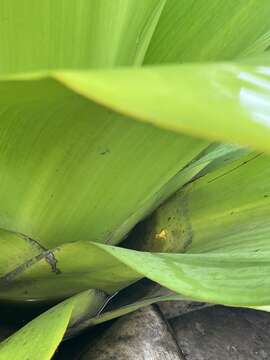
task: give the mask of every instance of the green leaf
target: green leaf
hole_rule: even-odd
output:
[[[97,247],[93,243],[85,241],[67,243],[50,250],[45,250],[40,247],[38,253],[33,255],[32,246],[37,251],[37,245],[33,240],[23,237],[19,234],[10,234],[5,231],[1,230],[1,239],[6,246],[4,247],[1,240],[0,245],[4,249],[0,253],[1,272],[0,283],[0,297],[2,300],[25,301],[50,301],[62,299],[82,291],[90,288],[101,289],[107,293],[113,294],[113,293],[143,277],[131,268],[120,262],[102,249]],[[17,248],[16,253],[9,255],[7,251]],[[8,242],[12,244],[9,249]],[[29,252],[25,251],[28,247]]]
[[[183,212],[179,215],[178,200],[175,201],[176,206],[172,208],[171,201],[169,201],[169,206],[161,205],[159,209],[153,213],[147,221],[143,221],[138,224],[124,243],[127,247],[139,250],[161,252],[182,252],[189,244],[189,237],[185,238],[182,234],[188,226],[171,226],[171,222],[168,223],[168,219],[172,219],[176,216],[185,216]],[[160,192],[160,195],[163,199],[168,197],[167,189],[171,190],[180,188],[186,184],[196,179],[234,162],[243,157],[251,153],[250,149],[228,144],[212,144],[205,149],[189,164],[171,179],[167,187],[164,188],[164,192]],[[155,208],[163,202],[157,201]],[[164,232],[164,225],[166,228],[166,232]]]
[[[90,240],[115,244],[119,242],[142,217],[150,212],[159,194],[171,179],[206,146],[206,142],[155,128],[150,125],[132,121],[77,95],[51,79],[34,79],[26,81],[13,80],[0,82],[0,141],[1,145],[0,154],[0,228],[22,233],[35,240],[46,249],[65,242],[82,240]]]
[[[52,309],[47,313],[34,320],[12,336],[0,344],[0,359],[5,359],[24,360],[28,359],[39,360],[39,359],[44,360],[50,359],[54,353],[64,334],[70,318],[72,310],[72,304],[66,304],[56,309]]]
[[[251,153],[250,148],[245,148],[234,145],[228,144],[212,144],[203,151],[201,156],[200,156],[191,163],[186,169],[192,166],[192,167],[204,164],[201,170],[196,176],[197,178],[205,175],[220,168],[225,166],[230,163],[236,161],[242,157]]]
[[[270,246],[268,217],[270,203],[269,168],[269,156],[251,153],[202,177],[186,186],[158,209],[159,217],[165,219],[156,228],[158,234],[161,230],[166,234],[170,231],[175,241],[184,244],[185,254],[173,254],[141,252],[84,241],[65,244],[29,261],[24,265],[2,276],[1,285],[1,298],[23,300],[30,296],[37,299],[55,296],[68,296],[73,291],[80,291],[89,287],[99,288],[111,294],[141,278],[146,277],[184,296],[195,300],[239,306],[261,306],[270,304],[269,279],[270,264],[269,257]],[[55,260],[54,267],[48,261],[48,255]],[[160,240],[154,236],[156,242]]]
[[[200,254],[174,254],[141,252],[95,243],[80,242],[73,245],[86,255],[85,247],[100,250],[104,254],[99,258],[103,261],[103,265],[99,264],[97,269],[93,268],[93,260],[89,259],[87,267],[84,265],[83,273],[77,273],[75,267],[81,268],[76,265],[67,268],[74,274],[67,277],[64,271],[62,277],[50,272],[43,259],[27,269],[15,279],[10,278],[5,288],[1,283],[2,290],[1,295],[7,298],[23,298],[25,289],[29,290],[28,297],[33,294],[42,293],[50,297],[50,294],[59,292],[69,284],[72,289],[79,291],[79,286],[98,286],[103,289],[116,290],[116,284],[119,288],[122,280],[122,286],[144,277],[148,278],[192,300],[203,301],[238,306],[253,306],[268,305],[270,301],[269,284],[269,273],[270,269],[268,237],[263,237],[260,242],[258,251],[258,244],[250,243],[246,251],[242,243],[230,246],[237,249],[214,253],[208,252]],[[114,272],[110,267],[112,263],[115,264]],[[73,259],[79,254],[73,251]],[[79,283],[76,288],[76,278]],[[98,273],[91,273],[91,269]],[[95,256],[97,252],[92,250]],[[127,283],[123,284],[123,278]]]
[[[227,63],[171,65],[133,69],[81,72],[69,72],[58,73],[53,76],[78,93],[103,105],[139,120],[153,124],[166,129],[212,140],[249,145],[257,149],[269,151],[270,97],[270,70],[269,55],[267,54],[251,61],[243,61]]]
[[[157,64],[167,61],[181,62],[185,61],[224,60],[264,51],[269,44],[268,2],[242,1],[237,4],[231,0],[224,4],[220,1],[166,1],[150,0],[139,6],[136,0],[116,0],[109,4],[104,0],[55,1],[47,0],[37,5],[34,0],[18,2],[4,0],[1,5],[0,48],[3,55],[0,60],[0,114],[0,227],[17,233],[1,231],[2,245],[0,272],[1,299],[40,300],[64,297],[91,287],[99,288],[111,294],[145,276],[179,293],[194,299],[231,305],[252,306],[269,305],[269,258],[267,214],[268,205],[262,202],[262,194],[268,189],[265,178],[254,179],[253,174],[265,174],[268,158],[254,162],[251,155],[235,165],[235,159],[244,154],[241,149],[229,158],[234,162],[223,170],[221,166],[228,149],[209,151],[209,141],[228,141],[251,146],[259,150],[269,151],[270,86],[269,77],[269,53],[250,61],[242,60],[224,63],[173,65],[104,71],[89,71],[89,68],[141,64],[149,47],[144,63]],[[187,187],[174,197],[173,204],[180,199],[182,217],[178,221],[187,233],[186,254],[165,254],[138,252],[90,242],[116,244],[124,238],[137,222],[146,216],[174,191],[191,180],[211,172]],[[252,166],[247,174],[237,171],[251,162]],[[252,194],[241,195],[243,182]],[[228,211],[234,206],[237,215],[234,219]]]
[[[177,193],[157,210],[153,216],[156,221],[149,220],[153,231],[147,235],[151,238],[146,240],[153,246],[160,246],[160,241],[171,243],[187,253],[176,255],[157,254],[157,258],[153,258],[148,254],[144,261],[140,262],[140,253],[136,253],[138,268],[132,258],[132,266],[153,280],[187,296],[193,296],[198,300],[202,295],[205,301],[211,301],[234,305],[256,305],[259,301],[263,305],[269,305],[269,299],[269,254],[270,246],[269,235],[270,229],[268,220],[270,203],[269,168],[269,157],[260,154],[252,153],[191,183]],[[130,259],[127,253],[125,258],[122,254],[120,259],[127,264]]]
[[[270,22],[269,17],[270,5],[268,0],[253,1],[239,0],[198,0],[194,1],[186,0],[167,0],[166,4],[163,11],[148,50],[145,59],[145,64],[154,64],[180,62],[211,61],[229,60],[242,55],[253,54],[262,52],[270,45]]]
[[[0,105],[1,117],[0,134],[1,148],[0,209],[0,227],[25,234],[39,242],[45,249],[54,248],[57,244],[84,239],[115,244],[125,237],[135,224],[147,215],[162,201],[181,185],[176,175],[207,146],[208,142],[191,138],[183,133],[212,140],[221,140],[252,145],[257,148],[268,149],[267,108],[266,104],[268,76],[255,89],[245,80],[237,78],[238,74],[255,72],[257,77],[262,77],[260,70],[267,71],[267,60],[263,59],[252,65],[242,64],[218,64],[206,66],[173,66],[135,70],[122,70],[110,73],[81,71],[92,67],[140,64],[154,32],[154,39],[174,13],[173,8],[180,5],[173,1],[166,1],[149,0],[142,6],[135,0],[117,0],[109,4],[104,0],[58,2],[47,0],[38,7],[34,0],[26,2],[5,1],[1,4],[4,20],[0,25],[0,34],[6,34],[0,43],[3,55],[0,60],[2,79],[0,86],[1,98]],[[244,7],[240,2],[235,11],[251,21],[254,40],[264,36],[266,29],[259,20],[253,20],[253,3]],[[173,131],[181,132],[181,136],[143,124],[136,123],[110,110],[111,108]],[[249,33],[243,32],[237,37],[230,35],[228,50],[253,45],[245,42]],[[260,98],[257,103],[239,103],[238,97],[243,95],[243,84],[247,87],[246,97],[255,92]],[[227,19],[233,8],[231,2],[221,14],[220,21]],[[54,72],[62,68],[77,70],[73,72]],[[28,72],[42,69],[46,72],[33,75]],[[260,17],[267,7],[266,3],[260,7]],[[194,15],[205,5],[200,1]],[[65,83],[75,91],[70,91],[58,82]],[[234,32],[238,30],[238,22],[234,22]],[[77,92],[87,96],[88,100],[81,98]],[[213,106],[208,107],[209,100],[213,101]],[[222,91],[216,90],[216,82]],[[234,126],[236,118],[240,126]],[[95,102],[104,103],[104,108]],[[10,50],[9,43],[15,43]],[[183,6],[189,8],[187,1]]]
[[[12,335],[0,344],[0,359],[7,360],[5,359],[24,360],[30,359],[33,360],[50,360],[63,337],[68,325],[74,323],[78,320],[78,314],[82,315],[83,311],[88,310],[90,305],[92,306],[93,316],[97,311],[95,292],[86,291],[57,305],[35,319],[14,334]]]
[[[106,250],[120,261],[137,271],[146,277],[192,300],[236,306],[245,306],[268,305],[270,302],[270,297],[269,288],[270,284],[269,275],[270,268],[269,251],[265,250],[257,254],[247,252],[235,254],[226,253],[216,254],[173,254],[140,252],[114,247],[107,246]],[[105,247],[105,245],[97,244],[97,246]]]
[[[14,281],[14,288],[18,292],[20,282],[30,285],[34,278],[41,284],[51,278],[63,277],[57,284],[64,283],[66,269],[76,275],[77,280],[85,276],[85,272],[89,270],[91,282],[100,275],[100,285],[105,278],[108,284],[115,284],[114,279],[134,274],[133,280],[145,276],[181,294],[180,297],[176,295],[147,297],[119,308],[100,313],[102,304],[107,301],[106,296],[102,295],[100,301],[95,299],[91,314],[88,303],[84,303],[85,299],[73,309],[73,319],[69,320],[69,336],[88,327],[119,316],[156,301],[184,298],[219,303],[236,306],[254,307],[267,311],[270,299],[269,287],[270,255],[269,229],[268,218],[270,201],[269,173],[269,157],[258,154],[247,154],[246,156],[204,176],[182,189],[156,211],[178,207],[180,216],[175,220],[183,229],[188,228],[190,233],[182,236],[189,236],[191,241],[185,254],[146,253],[94,243],[80,242],[63,245],[53,251],[59,267],[64,269],[62,275],[52,273],[48,263],[43,259],[38,259],[21,273],[16,275],[10,282]],[[226,154],[231,147],[217,147],[200,158],[209,159],[216,154]],[[2,234],[12,241],[15,235]],[[15,337],[21,346],[20,331]],[[103,262],[103,266],[97,263],[98,256]],[[109,267],[112,262],[116,266],[113,270]],[[18,241],[27,240],[20,235]],[[11,341],[12,349],[18,349]],[[47,291],[54,290],[49,284]],[[93,268],[96,260],[97,269]],[[35,330],[40,331],[39,325]],[[80,312],[74,314],[75,310]]]
[[[102,0],[44,0],[40,5],[34,0],[21,1],[11,0],[2,0],[1,5],[2,20],[0,26],[0,42],[1,46],[0,73],[4,74],[47,69],[79,69],[112,67],[122,65],[141,65],[146,53],[145,64],[154,63],[213,60],[227,60],[244,53],[251,54],[261,52],[269,46],[269,37],[270,23],[267,15],[269,11],[269,1],[263,0],[259,2],[240,0],[236,4],[234,0],[206,0],[198,0],[194,2],[187,0],[149,0],[139,3],[135,0],[116,0],[112,1]]]
[[[142,60],[164,5],[164,0],[146,0],[138,6],[137,0],[115,0],[111,1],[105,0],[44,0],[38,3],[34,0],[21,1],[11,0],[2,0],[0,9],[2,18],[0,25],[0,49],[1,53],[0,66],[0,74],[15,73],[36,70],[66,68],[82,69],[94,67],[110,67],[124,65],[140,64]]]
[[[58,304],[36,318],[5,340],[0,343],[0,359],[4,359],[25,360],[30,359],[45,360],[50,359],[64,336],[65,334],[65,339],[73,336],[84,330],[88,327],[96,325],[134,311],[140,308],[156,302],[172,300],[185,300],[183,297],[163,291],[151,296],[144,297],[138,301],[132,302],[114,309],[104,309],[112,298],[106,298],[105,294],[95,290],[88,290],[72,297]]]
[[[270,244],[268,237],[269,230],[268,215],[270,203],[269,168],[269,157],[262,154],[252,153],[196,181],[177,193],[171,201],[164,204],[162,208],[180,205],[184,215],[178,224],[189,228],[189,234],[185,235],[192,238],[187,251],[193,253],[241,253],[245,252],[250,253],[268,251]]]

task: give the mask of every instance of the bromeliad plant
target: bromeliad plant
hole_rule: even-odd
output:
[[[118,316],[155,301],[171,299],[186,299],[268,310],[270,303],[270,180],[270,76],[270,2],[246,0],[42,0],[2,0],[0,8],[0,234],[0,299],[8,303],[41,302],[61,302],[31,322],[0,344],[0,359],[50,359],[64,335],[71,336],[87,327]],[[136,289],[136,302],[131,298],[125,306],[107,310],[112,297],[121,298],[121,290],[143,279],[147,278],[171,291],[162,295],[154,291],[146,297]],[[147,217],[128,237],[133,227]]]

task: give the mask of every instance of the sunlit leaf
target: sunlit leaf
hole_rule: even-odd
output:
[[[204,64],[171,65],[109,71],[59,73],[55,77],[74,90],[88,98],[92,99],[110,108],[145,122],[153,124],[166,129],[208,139],[238,143],[252,146],[257,149],[269,151],[270,111],[269,103],[270,99],[270,84],[269,55],[267,54],[249,62],[240,62]]]

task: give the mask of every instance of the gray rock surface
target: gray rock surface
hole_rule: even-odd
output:
[[[216,306],[175,318],[170,322],[179,346],[183,352],[185,360],[263,360],[270,359],[270,314],[253,310],[245,309],[236,309]]]
[[[104,324],[102,329],[94,327],[91,332],[62,344],[64,352],[60,351],[56,360],[184,360],[270,360],[270,313],[247,309],[240,309],[218,306],[213,306],[205,308],[192,304],[184,308],[182,303],[168,302],[167,304],[150,306],[123,317],[109,324]],[[165,318],[164,313],[169,318]],[[185,309],[189,312],[184,313]]]
[[[213,305],[198,302],[178,301],[165,301],[158,304],[158,305],[165,318],[170,319],[177,317],[181,315],[202,309]]]
[[[96,341],[90,343],[88,348],[80,358],[80,360],[184,360],[170,329],[170,328],[160,312],[157,308],[150,306],[128,315],[118,320]]]

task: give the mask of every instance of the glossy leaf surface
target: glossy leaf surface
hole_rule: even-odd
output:
[[[257,149],[269,151],[269,134],[270,114],[269,110],[270,90],[270,65],[268,53],[250,62],[241,62],[206,64],[170,65],[137,69],[76,73],[62,73],[55,76],[71,88],[83,95],[115,110],[140,120],[145,121],[163,128],[199,137],[203,137],[211,140],[233,142],[252,146]]]

